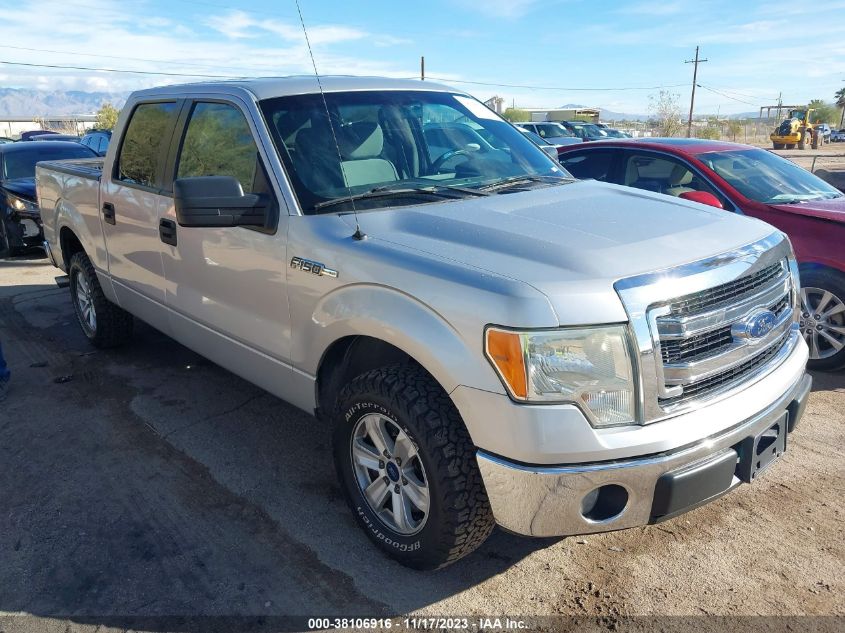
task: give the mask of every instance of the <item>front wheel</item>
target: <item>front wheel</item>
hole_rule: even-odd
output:
[[[834,370],[845,366],[845,277],[838,273],[823,269],[801,270],[801,304],[800,327],[810,351],[809,368],[819,370]]]
[[[394,365],[368,372],[354,379],[339,396],[334,416],[333,448],[335,464],[345,496],[357,522],[380,550],[407,566],[418,569],[436,569],[454,562],[472,552],[486,540],[494,526],[493,516],[477,464],[474,446],[456,408],[442,388],[417,365]]]
[[[72,301],[77,318],[84,333],[91,343],[100,348],[118,347],[131,337],[134,323],[132,315],[109,301],[104,294],[98,280],[94,267],[84,252],[77,252],[71,259],[68,271]]]

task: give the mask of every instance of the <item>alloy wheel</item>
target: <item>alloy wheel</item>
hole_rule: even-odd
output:
[[[76,291],[75,298],[80,319],[91,333],[96,332],[96,315],[93,297],[90,285],[83,274],[77,273],[75,280]]]
[[[836,354],[845,347],[845,301],[827,290],[813,287],[806,287],[801,289],[801,304],[800,327],[802,334],[810,349],[810,359],[815,360],[827,359]]]
[[[388,528],[400,534],[409,535],[417,533],[424,527],[430,509],[430,493],[425,471],[416,446],[410,438],[394,421],[383,415],[373,413],[363,416],[357,423],[351,435],[350,448],[353,468],[359,488],[371,509]]]

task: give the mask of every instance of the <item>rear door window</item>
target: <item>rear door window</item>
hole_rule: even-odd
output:
[[[593,179],[605,182],[615,182],[614,177],[615,152],[611,150],[583,150],[585,151],[567,153],[562,156],[560,161],[564,168],[579,179]]]
[[[622,184],[633,187],[679,197],[683,193],[695,191],[707,192],[713,194],[723,205],[727,209],[731,208],[728,200],[718,191],[705,181],[697,171],[684,161],[677,158],[648,152],[628,151],[625,158],[624,175]]]
[[[178,112],[178,104],[174,102],[162,102],[158,103],[143,103],[136,107],[126,128],[116,165],[115,178],[127,184],[138,185],[143,187],[156,188],[160,187],[164,163],[172,132]]]

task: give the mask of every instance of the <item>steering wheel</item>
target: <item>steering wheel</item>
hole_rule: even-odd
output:
[[[446,152],[434,160],[431,167],[434,172],[439,172],[440,169],[445,162],[456,156],[462,156],[460,155],[468,156],[470,152],[465,149],[454,149]]]

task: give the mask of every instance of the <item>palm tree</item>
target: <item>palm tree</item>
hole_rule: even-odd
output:
[[[841,108],[840,129],[842,128],[845,123],[845,86],[835,93],[836,100],[836,105]]]

